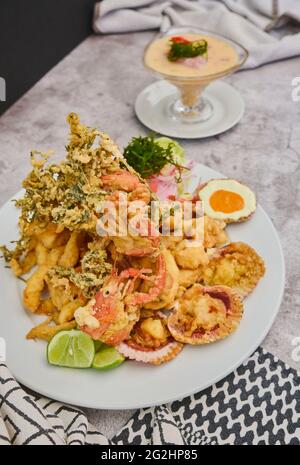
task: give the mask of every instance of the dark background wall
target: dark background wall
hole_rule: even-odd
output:
[[[6,80],[6,102],[0,102],[0,115],[4,111],[32,86],[50,69],[92,32],[91,26],[92,22],[93,7],[96,0],[0,0],[0,76]]]

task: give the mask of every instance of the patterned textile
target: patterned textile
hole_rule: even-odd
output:
[[[4,364],[0,365],[0,445],[9,444],[135,444],[151,445],[170,444],[189,445],[212,444],[300,444],[300,376],[295,370],[288,367],[271,354],[260,348],[250,358],[235,371],[213,386],[199,393],[181,400],[157,407],[150,407],[137,411],[117,435],[110,441],[89,424],[84,414],[78,408],[26,393],[13,378]]]

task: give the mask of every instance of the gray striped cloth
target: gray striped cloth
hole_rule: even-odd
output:
[[[300,444],[300,377],[296,370],[290,368],[271,354],[259,348],[248,360],[226,378],[207,389],[187,398],[164,405],[139,410],[134,415],[113,439],[109,440],[88,423],[86,416],[79,408],[61,403],[30,393],[20,386],[4,364],[0,364],[0,445],[21,445],[31,444],[76,445],[93,444],[97,445],[118,444],[164,445],[168,444],[189,445],[214,444]]]

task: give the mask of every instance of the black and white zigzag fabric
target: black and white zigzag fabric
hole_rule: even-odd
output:
[[[14,379],[5,365],[0,365],[0,445],[9,444],[92,444],[102,445],[109,444],[125,445],[129,444],[158,445],[176,444],[183,445],[232,444],[300,444],[300,376],[295,370],[288,367],[271,354],[260,348],[234,372],[213,386],[195,395],[166,405],[139,410],[134,415],[116,436],[110,441],[88,423],[86,416],[80,409],[34,395],[26,393]]]

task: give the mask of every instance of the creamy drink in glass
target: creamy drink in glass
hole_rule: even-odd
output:
[[[212,116],[213,108],[210,101],[202,97],[202,92],[209,84],[215,80],[228,75],[240,68],[247,58],[248,52],[240,45],[222,36],[195,28],[182,27],[178,28],[172,28],[152,41],[147,47],[144,54],[144,65],[165,79],[179,90],[179,95],[168,107],[167,112],[170,117],[188,123],[206,121]],[[172,54],[173,49],[179,56]],[[171,46],[175,43],[175,47]]]

